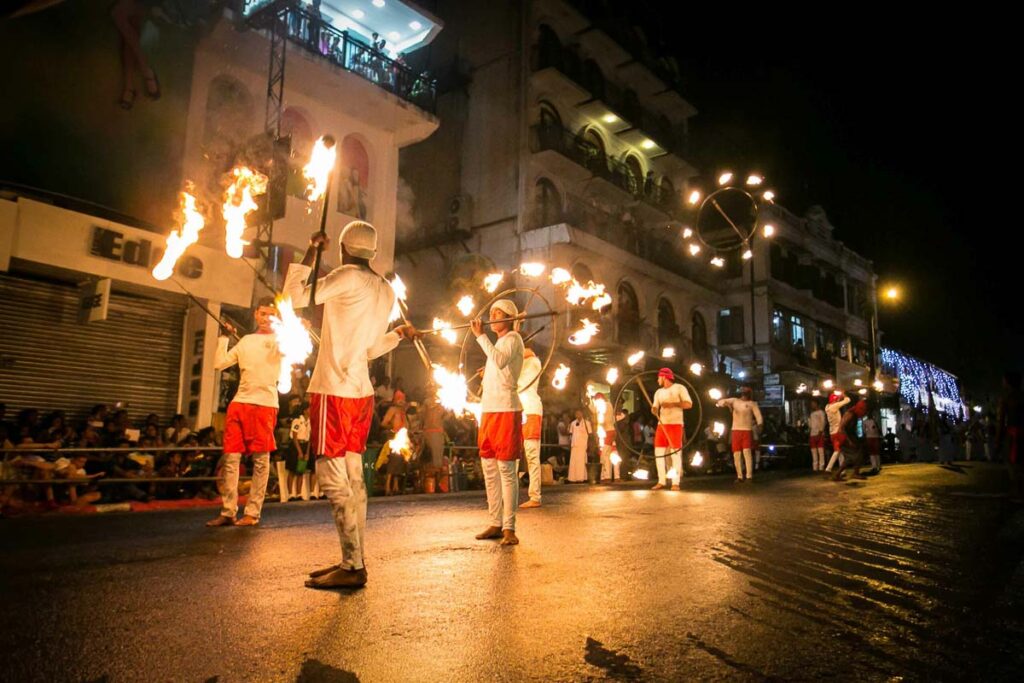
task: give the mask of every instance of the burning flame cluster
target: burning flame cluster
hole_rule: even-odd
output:
[[[177,261],[184,253],[187,247],[197,242],[200,232],[206,224],[203,216],[197,209],[195,196],[185,190],[181,195],[181,208],[182,224],[180,230],[173,230],[167,238],[166,248],[160,262],[153,268],[152,275],[158,280],[166,280],[172,275]]]
[[[530,262],[528,263],[522,263],[519,268],[519,272],[526,277],[538,277],[543,274],[546,268],[545,264]]]
[[[586,304],[588,300],[592,301],[590,305],[593,310],[598,311],[612,303],[612,298],[605,290],[604,284],[597,284],[589,280],[586,286],[581,285],[577,280],[571,278],[566,295],[566,300],[573,305],[581,305]]]
[[[439,331],[440,336],[450,344],[455,344],[457,340],[457,333],[452,329],[452,323],[435,317],[433,320],[432,328]]]
[[[408,433],[408,429],[403,426],[388,443],[390,451],[394,453],[400,453],[404,459],[409,460],[412,454],[412,445]]]
[[[604,444],[606,433],[604,426],[604,422],[608,407],[607,401],[604,398],[598,397],[593,400],[597,418],[597,425],[596,430],[598,438],[598,443]]]
[[[496,273],[491,273],[484,277],[483,284],[485,290],[489,293],[494,293],[504,278],[504,273],[500,272],[494,272]]]
[[[302,319],[295,314],[291,301],[286,297],[280,297],[277,302],[278,316],[271,316],[271,327],[275,335],[277,344],[282,357],[280,372],[277,384],[279,393],[288,394],[292,387],[292,366],[304,364],[313,350],[313,343],[309,332]]]
[[[337,152],[336,145],[332,144],[328,146],[325,137],[321,137],[314,145],[310,160],[303,169],[304,175],[308,181],[307,188],[307,198],[309,202],[316,202],[325,194],[329,177],[335,165]]]
[[[575,345],[583,345],[589,343],[593,337],[599,330],[599,326],[587,319],[582,319],[581,322],[582,327],[571,334],[568,339],[569,343]]]
[[[459,300],[456,305],[461,314],[468,317],[472,314],[475,308],[475,303],[471,295],[464,295]]]
[[[553,285],[559,285],[564,284],[572,280],[572,277],[569,271],[561,267],[557,267],[552,270],[550,278]]]
[[[258,208],[254,196],[264,194],[267,188],[267,177],[245,166],[237,166],[231,170],[232,181],[227,190],[222,208],[222,214],[225,222],[226,238],[226,252],[232,258],[240,258],[243,253],[243,247],[249,243],[243,238],[247,215]]]
[[[563,363],[560,363],[555,372],[554,378],[552,380],[552,386],[559,391],[564,390],[567,385],[567,380],[570,373],[571,369]]]
[[[406,301],[407,295],[407,287],[400,277],[395,273],[393,277],[389,282],[395,294],[395,302],[389,316],[388,322],[390,323],[403,318],[402,314],[401,303]]]

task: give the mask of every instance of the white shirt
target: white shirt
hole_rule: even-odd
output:
[[[311,425],[309,420],[305,415],[301,415],[291,421],[290,438],[295,441],[308,442],[310,438]]]
[[[580,420],[576,419],[570,424],[571,448],[577,448],[581,446],[586,446],[591,429],[589,421],[584,420]]]
[[[387,332],[389,316],[395,300],[394,292],[389,283],[377,274],[361,266],[351,264],[338,267],[317,282],[316,304],[324,304],[323,325],[320,348],[308,389],[309,392],[349,398],[364,398],[375,394],[369,375],[368,362],[394,349],[401,340],[396,332]],[[284,290],[291,300],[296,309],[309,305],[309,288],[306,282],[312,268],[299,264],[291,264],[285,281]]]
[[[837,434],[840,430],[841,420],[842,416],[840,412],[841,408],[849,403],[851,399],[847,396],[842,399],[826,406],[825,411],[828,420],[829,428],[829,435]]]
[[[867,417],[863,419],[862,424],[865,438],[880,438],[880,432],[877,424],[873,418]]]
[[[165,442],[171,440],[174,436],[176,431],[179,433],[175,443],[179,442],[193,432],[187,427],[183,427],[179,430],[173,427],[169,427],[165,429],[164,434]]]
[[[487,356],[482,385],[481,412],[486,413],[513,412],[522,411],[522,406],[518,393],[518,383],[524,363],[524,345],[521,337],[516,331],[509,331],[494,344],[485,333],[478,336],[477,341]]]
[[[655,393],[653,399],[653,408],[661,424],[684,424],[684,409],[679,407],[671,408],[661,408],[664,403],[692,403],[691,397],[684,386],[675,383],[667,387],[661,387]]]
[[[382,402],[390,402],[393,400],[394,392],[390,387],[383,385],[376,387],[375,394],[376,398]]]
[[[524,359],[518,382],[519,397],[524,415],[543,415],[543,405],[539,393],[539,381],[532,381],[540,375],[542,368],[542,363],[536,355]],[[526,387],[532,382],[532,386]]]
[[[826,422],[826,415],[824,411],[820,409],[811,412],[808,421],[811,436],[818,436],[824,434]]]
[[[256,333],[243,336],[235,346],[228,350],[228,337],[219,337],[214,362],[215,369],[222,370],[237,364],[240,370],[240,384],[232,402],[243,403],[278,408],[279,404],[277,385],[280,373],[282,356],[277,345],[275,334],[262,334]]]
[[[717,401],[717,407],[729,407],[732,412],[732,430],[747,431],[752,430],[755,422],[760,427],[763,423],[762,416],[758,405],[755,401],[738,398],[728,398]]]

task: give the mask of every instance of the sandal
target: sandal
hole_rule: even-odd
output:
[[[130,88],[123,91],[119,104],[122,109],[127,111],[132,109],[136,98],[136,92],[134,88]]]

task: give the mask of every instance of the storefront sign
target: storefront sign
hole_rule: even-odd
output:
[[[783,407],[785,398],[785,389],[783,385],[768,385],[764,387],[764,399],[761,404],[766,407]]]
[[[764,383],[766,386],[771,385],[777,385],[781,384],[780,374],[776,373],[774,374],[766,374],[764,377]]]
[[[129,239],[121,231],[94,225],[90,251],[91,255],[147,269],[151,268],[162,255],[162,249],[154,249],[150,239]],[[175,272],[180,276],[192,279],[201,277],[203,270],[203,262],[194,255],[183,255],[175,266]]]

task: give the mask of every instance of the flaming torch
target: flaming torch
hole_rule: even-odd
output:
[[[412,453],[412,445],[408,435],[408,429],[403,426],[388,443],[391,452],[400,453],[406,461],[410,460]]]
[[[703,463],[703,456],[698,450],[693,456],[690,463],[691,467],[701,467]]]
[[[466,378],[461,374],[451,372],[444,367],[436,363],[432,365],[432,376],[437,389],[438,402],[446,409],[450,410],[457,415],[465,413],[467,409],[468,394]]]
[[[545,265],[542,263],[522,263],[519,268],[519,272],[526,277],[538,277],[544,273],[545,269]]]
[[[457,340],[457,334],[452,328],[452,323],[440,319],[435,317],[433,320],[433,329],[438,330],[441,337],[450,344],[455,344]]]
[[[463,295],[455,305],[463,316],[470,316],[476,307],[472,296],[468,295]]]
[[[557,267],[552,270],[550,278],[553,285],[560,285],[571,281],[572,277],[569,271],[561,267]]]
[[[314,145],[310,161],[303,169],[304,174],[309,181],[307,188],[309,202],[314,202],[322,198],[322,205],[319,234],[326,239],[326,222],[330,197],[329,197],[337,151],[334,136],[324,135]],[[322,258],[323,242],[318,242],[313,264],[308,283],[310,287],[310,303],[307,309],[311,318],[316,308],[316,292]]]
[[[619,377],[619,372],[618,368],[612,367],[607,372],[606,376],[606,380],[609,385],[614,385],[618,381]]]
[[[631,367],[636,366],[643,358],[645,354],[644,351],[640,350],[629,356],[627,360],[627,364]]]
[[[497,272],[486,275],[483,282],[485,290],[489,293],[494,293],[497,289],[498,286],[504,278],[504,273],[498,272]]]
[[[166,248],[161,260],[154,268],[152,272],[155,279],[162,281],[170,277],[173,273],[175,264],[189,246],[198,240],[199,234],[205,224],[205,220],[196,207],[196,198],[186,190],[181,195],[181,202],[182,226],[180,230],[172,230],[167,239]],[[187,189],[192,189],[190,182]]]
[[[589,343],[593,337],[599,330],[599,326],[595,323],[590,322],[588,319],[581,320],[582,327],[571,334],[568,339],[569,343],[575,345],[583,345]]]
[[[289,297],[280,297],[277,302],[278,316],[271,316],[271,327],[274,332],[279,350],[282,355],[280,372],[277,384],[279,393],[286,394],[290,392],[292,387],[292,366],[304,364],[313,350],[313,343],[309,332],[302,320],[295,313]]]
[[[565,389],[567,385],[567,379],[570,373],[571,369],[563,363],[560,363],[558,367],[555,371],[555,375],[552,381],[552,385],[555,389],[560,391]]]
[[[395,294],[395,302],[389,316],[389,324],[403,318],[401,303],[405,301],[407,297],[407,288],[404,282],[396,273],[389,282]]]
[[[226,237],[226,252],[232,258],[240,258],[243,253],[243,247],[249,243],[243,237],[246,226],[246,216],[258,208],[253,196],[265,193],[267,186],[267,177],[245,166],[240,166],[232,169],[231,173],[233,180],[226,192],[222,212],[225,223]]]

